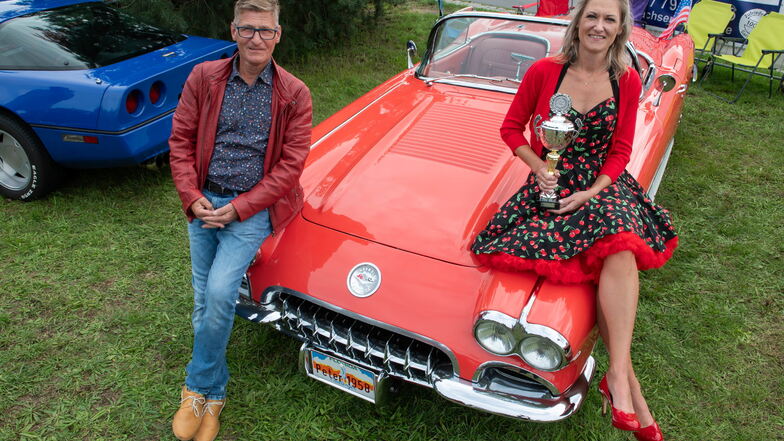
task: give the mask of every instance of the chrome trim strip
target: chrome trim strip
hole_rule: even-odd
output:
[[[564,354],[561,366],[552,370],[558,370],[564,367],[568,362],[572,361],[572,352],[571,347],[567,339],[559,332],[547,326],[528,322],[528,317],[536,299],[538,290],[534,290],[528,302],[521,313],[520,321],[526,333],[540,336],[549,339],[555,343],[563,350]]]
[[[488,85],[478,83],[461,81],[445,78],[418,76],[416,78],[423,81],[433,81],[434,84],[445,84],[464,87],[501,92],[511,94],[515,94],[518,89],[498,86]]]
[[[572,387],[559,396],[551,399],[516,399],[502,395],[480,391],[474,388],[472,382],[460,379],[440,379],[435,381],[434,388],[444,398],[467,407],[507,417],[538,422],[555,422],[568,417],[578,411],[585,399],[589,385],[595,371],[595,361],[593,357],[589,357],[582,372]]]
[[[674,136],[670,141],[662,158],[658,166],[651,183],[649,187],[648,194],[651,200],[654,200],[659,187],[663,179],[663,177],[672,149],[674,145]]]
[[[310,148],[312,150],[318,145],[337,131],[346,125],[353,120],[367,109],[382,99],[387,95],[402,85],[402,83],[398,83],[393,86],[385,92],[347,119],[324,135],[311,145]]]
[[[261,309],[266,316],[252,321],[267,323],[273,322],[281,318],[280,314],[264,310],[264,304],[270,304],[271,295],[277,292],[282,292],[286,294],[291,295],[338,313],[394,333],[400,334],[433,346],[444,352],[449,358],[451,362],[454,376],[459,376],[460,370],[457,360],[453,352],[445,345],[437,341],[413,332],[376,320],[347,310],[311,296],[280,286],[269,286],[262,294],[262,303],[250,302],[240,299],[237,303],[237,313],[248,320],[251,315],[249,311],[241,310],[241,307],[255,309],[252,313],[261,313],[256,309]],[[277,315],[277,318],[269,318],[270,315],[274,316]]]
[[[90,133],[108,135],[121,135],[139,128],[143,126],[156,121],[174,113],[176,109],[172,109],[168,111],[123,130],[117,131],[112,131],[89,129],[76,128],[41,124],[30,124],[30,127],[47,129],[68,131]]]
[[[645,78],[642,79],[642,88],[643,94],[651,87],[656,76],[658,69],[655,64],[653,59],[646,53],[642,51],[636,51],[637,54],[645,59],[648,64],[648,68],[646,71]]]

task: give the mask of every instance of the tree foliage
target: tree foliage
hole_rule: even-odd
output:
[[[357,32],[371,29],[376,25],[386,6],[400,4],[405,0],[280,0],[281,6],[280,22],[284,32],[282,41],[276,50],[276,58],[305,57],[308,52],[336,44]],[[153,24],[180,32],[215,38],[230,39],[229,25],[233,17],[234,0],[114,0],[113,4],[130,13],[138,16]]]

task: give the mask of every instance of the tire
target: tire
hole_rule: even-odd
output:
[[[0,114],[0,194],[8,198],[24,201],[30,201],[41,197],[48,193],[58,181],[60,174],[60,168],[51,158],[37,137],[28,127],[5,115]]]

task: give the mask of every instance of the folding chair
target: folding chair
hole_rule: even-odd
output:
[[[772,97],[774,79],[784,82],[784,75],[780,78],[774,76],[774,65],[784,50],[784,15],[775,12],[771,12],[762,17],[744,42],[748,45],[741,56],[729,55],[718,55],[714,49],[708,60],[699,84],[701,86],[716,64],[716,60],[727,62],[731,66],[733,82],[736,69],[750,74],[732,101],[719,96],[712,94],[730,103],[736,102],[753,76],[757,75],[769,78],[769,97]],[[723,40],[733,40],[727,37],[716,37]]]
[[[734,14],[732,9],[732,5],[712,0],[701,0],[693,6],[686,27],[687,32],[690,36],[694,43],[695,51],[702,55],[706,52],[712,52],[711,40],[715,42],[714,38],[724,34],[725,30],[732,19]],[[707,61],[707,58],[703,59],[699,58],[700,61]]]

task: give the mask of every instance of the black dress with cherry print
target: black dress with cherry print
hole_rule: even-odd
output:
[[[635,255],[638,268],[642,270],[663,266],[677,246],[677,236],[668,211],[653,202],[638,182],[625,169],[617,180],[576,210],[562,215],[557,215],[538,207],[539,188],[536,183],[535,174],[531,173],[522,188],[505,203],[475,240],[472,249],[483,264],[497,269],[520,271],[532,270],[554,282],[567,283],[597,282],[605,256],[626,250],[632,251]],[[596,179],[605,159],[616,122],[618,91],[617,83],[613,81],[614,96],[600,103],[583,115],[572,108],[565,117],[582,125],[574,143],[562,150],[559,165],[558,196],[562,199],[575,192],[589,189]],[[564,66],[557,90],[568,66]]]

